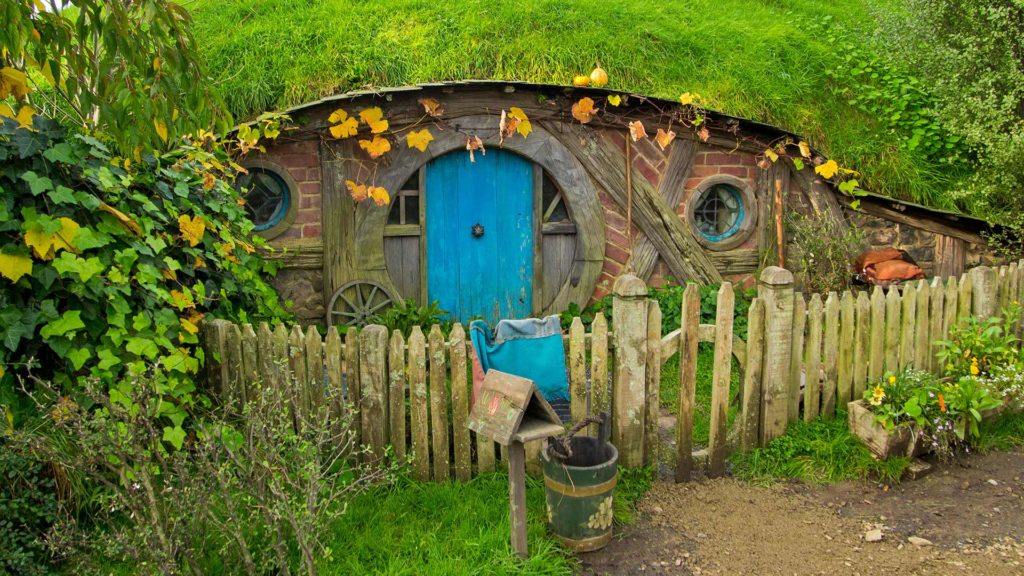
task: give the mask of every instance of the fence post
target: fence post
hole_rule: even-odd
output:
[[[359,376],[362,398],[361,407],[362,441],[370,447],[374,458],[382,458],[387,441],[387,345],[388,333],[385,327],[378,325],[368,325],[359,334],[360,347],[359,368]]]
[[[998,275],[997,270],[986,266],[978,266],[969,272],[972,288],[972,313],[981,319],[985,319],[997,313],[998,283]]]
[[[643,455],[645,424],[645,402],[647,347],[647,287],[641,279],[632,274],[624,274],[617,279],[614,285],[612,324],[616,358],[614,370],[613,399],[613,442],[619,451],[620,465],[627,467],[635,467],[643,465]]]
[[[765,348],[762,385],[763,395],[761,433],[760,443],[762,446],[772,439],[784,433],[788,419],[789,401],[789,383],[792,353],[791,349],[794,299],[793,276],[791,272],[779,267],[772,266],[764,269],[761,274],[758,285],[758,295],[765,304]]]

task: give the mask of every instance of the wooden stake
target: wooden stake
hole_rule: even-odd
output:
[[[785,268],[784,240],[783,213],[783,192],[781,179],[776,179],[775,184],[774,205],[777,249],[778,255],[778,267]]]
[[[514,552],[521,558],[528,558],[526,515],[525,479],[525,451],[523,443],[513,441],[508,448],[509,462],[509,485],[511,544]]]

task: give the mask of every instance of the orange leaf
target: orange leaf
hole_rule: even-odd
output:
[[[466,148],[470,155],[471,162],[475,162],[474,151],[479,149],[483,155],[486,155],[486,150],[484,147],[483,141],[477,136],[467,136]]]
[[[518,120],[518,124],[515,130],[525,139],[531,131],[532,133],[532,125],[529,119],[523,110],[518,107],[510,107],[508,115]]]
[[[417,131],[410,131],[407,135],[406,139],[408,148],[417,148],[421,152],[425,152],[429,144],[434,139],[429,130],[424,128],[424,129]]]
[[[709,138],[710,133],[706,126],[703,126],[698,132],[698,136],[702,142],[707,142]]]
[[[572,116],[582,124],[588,124],[592,119],[596,112],[594,108],[594,101],[588,97],[584,97],[572,105]]]
[[[664,151],[671,143],[675,138],[677,134],[673,131],[669,131],[667,132],[660,128],[659,127],[656,134],[655,139],[660,148]]]
[[[383,118],[383,113],[380,107],[373,107],[361,111],[359,114],[360,119],[369,126],[373,134],[378,134],[383,132],[388,129],[389,125],[388,121]]]
[[[368,196],[368,192],[365,184],[358,184],[351,180],[346,180],[345,184],[353,200],[358,203],[364,201]]]
[[[648,135],[642,122],[638,120],[631,122],[628,124],[630,135],[633,141],[636,142],[641,139],[646,139]]]
[[[424,107],[426,113],[432,117],[439,118],[444,112],[443,106],[440,102],[433,98],[422,98],[417,101]]]
[[[328,120],[332,125],[329,129],[332,136],[337,139],[341,139],[348,138],[355,135],[358,130],[358,122],[355,117],[350,117],[344,109],[339,108],[329,116]]]
[[[363,139],[359,141],[359,146],[365,150],[373,160],[385,154],[391,150],[390,142],[385,138],[375,135],[372,141]]]
[[[381,206],[389,204],[390,200],[390,197],[386,189],[382,187],[378,187],[374,186],[367,189],[367,193],[377,206]]]

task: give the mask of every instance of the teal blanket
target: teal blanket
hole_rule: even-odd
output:
[[[569,398],[567,370],[559,316],[552,315],[542,319],[500,320],[492,332],[483,320],[473,321],[470,326],[470,337],[479,362],[485,372],[493,369],[530,379],[535,383],[546,400],[554,405],[565,403]]]

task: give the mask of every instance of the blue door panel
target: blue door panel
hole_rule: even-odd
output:
[[[476,162],[470,162],[468,152],[457,151],[435,159],[426,166],[426,252],[428,301],[436,300],[452,319],[464,321],[480,316],[491,322],[501,318],[518,318],[530,316],[532,311],[533,248],[533,167],[530,162],[512,153],[492,149],[485,155],[476,154]],[[473,237],[472,230],[477,223],[485,229],[482,237]]]

